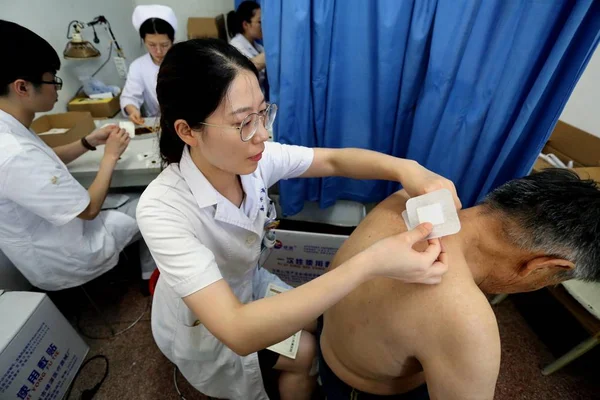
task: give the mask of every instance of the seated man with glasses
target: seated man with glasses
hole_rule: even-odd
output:
[[[0,20],[0,34],[11,39],[7,44],[11,60],[0,65],[0,249],[33,285],[42,289],[53,291],[81,285],[111,269],[117,264],[121,250],[131,242],[141,238],[135,219],[135,211],[138,195],[129,196],[129,200],[115,210],[101,211],[110,186],[110,181],[118,160],[127,147],[130,139],[126,132],[114,125],[98,129],[73,143],[53,148],[45,144],[30,128],[36,112],[51,111],[58,98],[58,92],[62,87],[62,80],[54,74],[61,67],[58,55],[48,42],[26,28],[11,22]],[[82,187],[69,172],[65,165],[99,145],[105,146],[98,173],[88,190]],[[148,280],[156,265],[145,246],[140,246],[142,277]]]

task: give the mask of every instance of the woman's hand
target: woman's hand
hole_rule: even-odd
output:
[[[460,200],[458,197],[454,184],[449,180],[425,168],[415,161],[411,161],[408,168],[402,169],[400,182],[410,197],[414,197],[426,194],[441,189],[448,189],[451,193],[454,199],[455,205],[457,209],[461,209],[462,205]]]
[[[127,113],[130,120],[134,123],[138,125],[144,125],[144,119],[142,118],[140,110],[136,107],[132,105],[127,105],[125,108],[126,113]]]
[[[442,250],[440,239],[429,240],[427,248],[422,252],[412,249],[416,243],[423,240],[431,233],[433,227],[429,222],[418,226],[413,230],[385,238],[375,243],[357,255],[363,258],[374,276],[382,276],[396,279],[411,283],[436,284],[441,282],[442,276],[448,271],[447,256]]]

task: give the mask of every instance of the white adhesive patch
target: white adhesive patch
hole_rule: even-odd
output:
[[[445,221],[441,205],[439,203],[435,203],[424,207],[417,208],[417,213],[419,224],[423,223],[428,222],[435,226],[443,224]]]
[[[460,231],[461,226],[457,211],[455,207],[452,195],[448,189],[443,189],[407,200],[405,213],[403,213],[403,217],[408,226],[410,224],[410,229],[414,229],[419,223],[428,222],[433,223],[433,228],[432,233],[427,237],[430,239],[451,235]]]
[[[130,138],[133,139],[135,136],[135,126],[133,122],[129,121],[120,121],[119,123],[119,127],[127,132]]]
[[[119,128],[124,129],[132,140],[135,136],[135,126],[133,122],[127,121],[120,121],[118,124]],[[108,123],[110,124],[105,124],[101,127],[103,128],[107,126],[117,125],[114,123]]]

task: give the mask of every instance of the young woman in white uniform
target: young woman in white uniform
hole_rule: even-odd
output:
[[[237,10],[229,12],[227,16],[227,23],[229,34],[232,38],[229,43],[240,51],[244,55],[254,64],[259,72],[259,83],[262,91],[266,96],[265,89],[266,69],[265,54],[263,46],[255,41],[262,40],[261,10],[259,4],[253,1],[244,1],[239,5]]]
[[[385,276],[408,281],[432,284],[439,282],[447,267],[439,241],[431,241],[426,253],[412,251],[412,244],[426,237],[432,227],[424,224],[416,230],[379,242],[336,269],[300,287],[274,297],[263,298],[269,281],[289,287],[258,264],[266,226],[277,216],[267,193],[269,187],[281,179],[300,177],[345,176],[360,179],[383,179],[400,181],[408,192],[415,195],[445,187],[455,193],[452,183],[413,162],[362,149],[315,149],[267,142],[269,129],[275,117],[276,105],[266,103],[259,87],[256,67],[233,47],[216,39],[199,39],[175,44],[162,63],[158,79],[157,94],[162,108],[160,150],[167,167],[147,188],[138,203],[137,216],[140,229],[161,272],[153,299],[152,328],[157,345],[193,386],[208,396],[236,400],[267,399],[260,372],[270,368],[280,370],[279,389],[282,399],[308,399],[315,384],[314,370],[315,340],[311,332],[303,331],[297,358],[293,360],[264,349],[305,328],[314,329],[316,318],[360,284],[373,277]]]
[[[173,43],[177,26],[177,20],[171,8],[160,5],[142,5],[136,7],[132,16],[133,25],[141,37],[148,52],[131,63],[126,82],[120,100],[121,110],[133,122],[137,124],[145,124],[142,115],[142,105],[146,116],[153,117],[158,115],[160,111],[156,94],[156,81],[160,65],[166,53]]]

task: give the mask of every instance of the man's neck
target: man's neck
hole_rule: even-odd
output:
[[[9,114],[19,121],[22,125],[29,129],[30,126],[34,118],[35,114],[34,112],[27,110],[11,101],[5,97],[0,97],[0,110],[1,110]]]
[[[503,221],[492,214],[485,212],[481,205],[458,212],[461,222],[461,230],[458,234],[444,239],[451,246],[461,250],[475,282],[484,293],[495,293],[495,287],[496,277],[510,272],[511,268],[519,262],[520,252],[508,243],[503,236]]]

